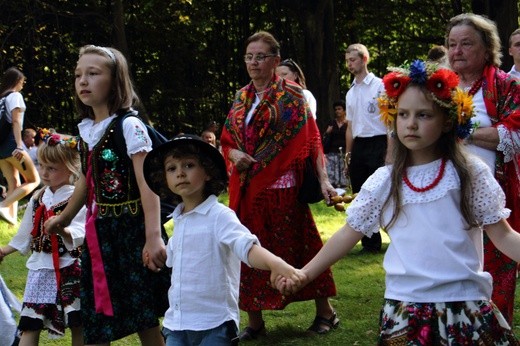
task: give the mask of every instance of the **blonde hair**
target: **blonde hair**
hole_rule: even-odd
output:
[[[110,47],[103,47],[92,45],[86,45],[81,48],[79,52],[79,57],[88,54],[95,54],[106,58],[106,65],[110,68],[112,76],[112,86],[107,103],[110,114],[114,114],[119,110],[127,110],[140,101],[134,89],[129,70],[127,61],[123,54],[117,49]],[[86,105],[81,101],[75,92],[74,97],[76,107],[79,113],[82,118],[94,118],[94,114],[92,108]]]
[[[368,64],[370,57],[367,47],[364,45],[359,43],[355,43],[348,46],[346,50],[346,54],[354,52],[357,52],[359,56],[359,57],[364,58],[366,57],[366,63]]]
[[[473,27],[479,34],[489,56],[488,63],[498,67],[501,65],[502,54],[501,49],[501,42],[495,22],[483,16],[471,13],[464,13],[451,18],[448,24],[445,37],[445,43],[448,48],[449,46],[448,42],[450,31],[456,26],[465,25]]]
[[[38,157],[38,161],[44,163],[64,164],[71,174],[70,184],[73,184],[79,179],[81,166],[80,156],[78,150],[69,146],[65,144],[54,144],[52,145],[48,144],[43,140],[38,147],[37,155]]]

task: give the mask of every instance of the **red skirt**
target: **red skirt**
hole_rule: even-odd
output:
[[[297,268],[301,268],[310,261],[323,246],[322,240],[314,222],[309,205],[298,202],[296,188],[271,189],[269,201],[260,208],[255,208],[255,226],[244,223],[247,228],[259,238],[261,246],[267,249],[287,262]],[[335,296],[336,290],[331,271],[328,269],[303,289],[296,294],[286,297],[270,286],[270,272],[268,271],[254,269],[242,264],[239,308],[245,311],[278,310],[282,309],[288,304],[294,301],[304,301],[319,298]]]

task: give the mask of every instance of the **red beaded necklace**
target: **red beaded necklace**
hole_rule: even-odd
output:
[[[446,159],[444,158],[443,158],[440,166],[439,171],[437,176],[432,183],[424,187],[419,188],[413,185],[408,178],[406,169],[403,175],[403,180],[408,187],[412,190],[416,192],[424,192],[432,189],[436,186],[438,185],[442,178],[445,170],[446,163]]]
[[[484,77],[481,77],[473,83],[469,91],[468,90],[468,94],[472,96],[475,95],[478,90],[479,90],[483,83]]]

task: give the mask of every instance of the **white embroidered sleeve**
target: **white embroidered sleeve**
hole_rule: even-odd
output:
[[[496,150],[503,152],[504,156],[504,162],[508,162],[512,160],[515,156],[520,154],[520,131],[512,131],[502,125],[497,126],[499,138],[499,143]]]
[[[472,184],[472,195],[473,211],[477,221],[483,225],[496,223],[503,218],[508,218],[511,211],[505,207],[505,195],[503,191],[487,166],[479,160],[472,160],[470,166],[473,175]]]
[[[373,234],[379,232],[379,220],[383,203],[389,191],[390,168],[388,166],[377,169],[374,174],[367,179],[357,196],[347,209],[347,223],[355,230],[369,237]]]

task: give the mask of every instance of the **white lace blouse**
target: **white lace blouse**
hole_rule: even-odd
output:
[[[441,302],[490,299],[492,288],[492,279],[490,274],[483,271],[483,235],[481,227],[469,229],[460,211],[460,180],[452,162],[448,160],[444,175],[439,184],[427,192],[414,192],[403,183],[402,192],[403,206],[400,214],[394,225],[388,231],[390,243],[384,259],[384,266],[386,273],[386,285],[385,298],[411,302]],[[383,225],[387,224],[393,213],[393,205],[381,210],[390,189],[390,175],[392,166],[386,166],[379,169],[366,181],[358,195],[347,210],[347,222],[352,228],[369,236],[380,229],[379,217],[382,212]],[[472,177],[472,202],[473,212],[479,224],[484,225],[496,223],[501,219],[509,216],[510,210],[505,208],[505,196],[486,164],[476,157],[472,157],[468,162]],[[408,178],[414,186],[421,187],[430,184],[438,175],[441,159],[424,165],[408,167]]]

